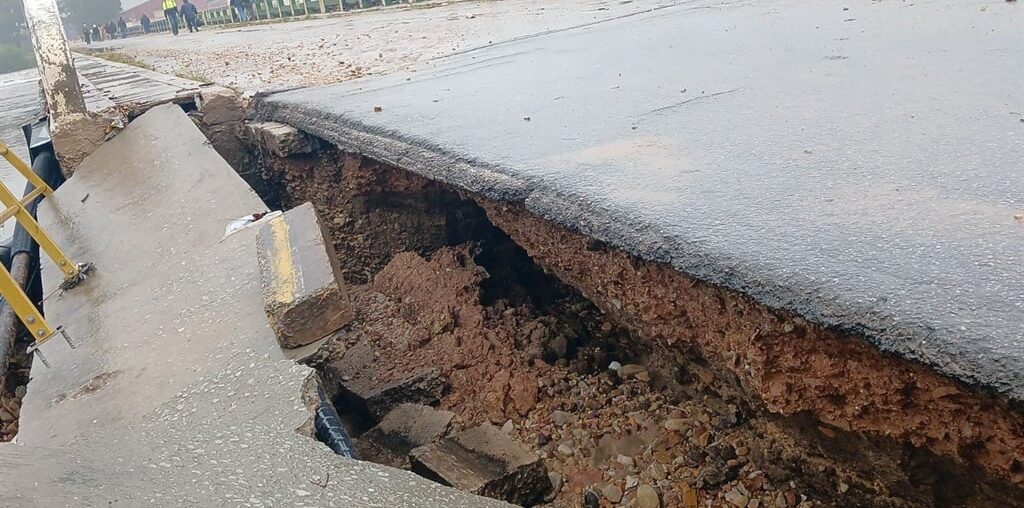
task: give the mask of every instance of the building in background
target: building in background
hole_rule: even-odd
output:
[[[146,0],[145,2],[129,9],[123,10],[122,15],[126,21],[133,21],[137,22],[143,14],[147,15],[150,19],[154,20],[163,19],[164,15],[161,6],[161,0]],[[226,0],[190,0],[196,7],[200,11],[213,7],[223,6],[227,4]],[[182,1],[179,0],[179,6]]]

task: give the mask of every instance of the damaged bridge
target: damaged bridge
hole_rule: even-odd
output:
[[[0,506],[570,506],[599,507],[1024,506],[1024,136],[1019,9],[1015,3],[933,0],[914,2],[695,1],[653,3],[620,16],[489,44],[432,60],[428,68],[321,87],[237,97],[232,91],[82,59],[81,78],[92,104],[116,105],[127,127],[115,128],[39,206],[39,223],[72,258],[91,261],[97,270],[78,287],[62,292],[58,267],[42,262],[45,318],[70,331],[74,348],[57,340],[44,344],[20,395],[16,440],[0,445]],[[73,122],[53,131],[56,142],[78,129]],[[132,84],[152,80],[152,94]]]

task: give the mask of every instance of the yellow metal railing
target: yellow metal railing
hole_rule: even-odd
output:
[[[70,289],[83,280],[91,265],[74,263],[39,225],[33,216],[24,207],[39,196],[49,196],[54,191],[0,140],[0,154],[35,188],[19,201],[4,183],[0,181],[0,204],[6,208],[0,213],[0,225],[13,216],[64,274],[64,279],[60,287],[61,291]],[[36,341],[29,351],[38,353],[38,346],[59,333],[73,349],[73,344],[65,331],[61,327],[52,328],[7,269],[0,263],[0,293]],[[41,361],[47,366],[45,358],[39,353]]]

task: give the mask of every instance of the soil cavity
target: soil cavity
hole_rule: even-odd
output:
[[[692,298],[706,298],[632,274],[660,274],[660,269],[565,231],[513,207],[501,206],[383,164],[333,150],[300,157],[265,159],[264,182],[286,208],[311,200],[329,227],[358,311],[357,319],[318,353],[313,362],[336,395],[340,413],[348,411],[357,445],[372,460],[414,470],[464,489],[525,504],[550,503],[555,506],[691,506],[708,501],[717,506],[886,505],[890,506],[981,505],[1021,498],[1017,489],[920,448],[834,421],[825,422],[798,408],[785,416],[769,411],[758,380],[751,380],[742,349],[726,354],[702,332],[699,309],[658,322],[648,321]],[[436,464],[456,463],[475,435],[492,435],[492,426],[509,439],[504,448],[527,447],[544,468],[524,459],[495,465],[488,454],[522,457],[510,451],[483,450],[463,469],[474,474],[452,477]],[[387,417],[400,408],[434,431],[413,436]],[[724,337],[743,327],[725,322]],[[719,294],[721,308],[736,308]],[[518,495],[527,490],[541,493],[540,497]],[[622,279],[642,286],[621,286]]]

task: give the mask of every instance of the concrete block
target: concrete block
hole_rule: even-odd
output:
[[[410,454],[413,472],[440,483],[485,496],[502,500],[519,505],[528,506],[541,502],[552,486],[543,461],[528,448],[488,423],[470,429],[436,443],[414,449]]]
[[[440,371],[435,368],[419,371],[407,377],[376,387],[366,388],[345,386],[346,388],[362,401],[370,415],[375,419],[380,420],[397,406],[407,403],[427,405],[435,405],[439,403],[447,387],[447,383]]]
[[[272,122],[252,122],[245,125],[251,139],[257,142],[272,153],[280,157],[303,153],[312,153],[315,148],[315,141],[306,134],[291,126],[282,123]]]
[[[399,468],[407,467],[408,455],[414,448],[430,444],[444,436],[448,431],[454,417],[454,413],[419,404],[400,404],[391,411],[375,426],[361,436],[355,443],[361,460],[368,460]]]
[[[343,327],[354,318],[354,310],[343,284],[330,236],[322,226],[311,204],[306,203],[264,223],[257,235],[259,267],[266,314],[281,346],[291,348],[307,345]]]
[[[241,122],[245,115],[238,96],[233,90],[224,87],[214,86],[202,88],[200,92],[199,110],[203,115],[203,121],[208,125],[217,125],[230,122]]]

